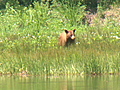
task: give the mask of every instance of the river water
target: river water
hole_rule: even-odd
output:
[[[99,76],[99,75],[97,76],[48,76],[50,77],[34,76],[25,77],[15,76],[0,76],[0,90],[120,90],[120,76],[118,75],[105,75]]]

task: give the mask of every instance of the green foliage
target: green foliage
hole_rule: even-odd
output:
[[[20,6],[16,7],[10,6],[8,3],[5,10],[0,11],[0,73],[3,74],[10,74],[21,73],[25,72],[28,74],[44,75],[48,75],[73,74],[90,74],[113,73],[119,73],[120,69],[120,64],[119,60],[120,56],[119,51],[120,44],[119,39],[120,41],[119,25],[114,26],[116,25],[113,24],[109,25],[110,24],[111,20],[103,25],[100,24],[102,23],[97,23],[97,24],[91,27],[92,26],[83,25],[82,22],[86,14],[85,10],[85,6],[81,6],[81,4],[75,7],[70,7],[69,5],[55,4],[50,8],[45,4],[44,4],[36,2],[34,4],[34,8],[30,7],[32,6],[26,7],[22,7]],[[61,31],[64,29],[77,29],[76,36],[76,44],[75,46],[71,46],[67,48],[58,46],[58,42],[59,34],[64,31]],[[99,18],[96,22],[100,21]],[[115,23],[117,22],[112,22]]]
[[[1,41],[7,43],[5,44],[1,44],[5,47],[2,48],[2,50],[9,48],[7,49],[14,47],[15,49],[16,45],[18,48],[28,47],[28,45],[30,45],[35,48],[32,49],[39,47],[52,47],[57,44],[58,40],[57,41],[59,31],[62,29],[59,27],[64,27],[64,25],[68,27],[80,25],[83,18],[85,14],[83,5],[81,8],[75,8],[67,7],[70,9],[66,9],[67,6],[65,6],[65,10],[63,6],[57,7],[58,8],[52,10],[47,7],[48,6],[44,4],[40,4],[36,2],[34,8],[30,7],[29,8],[25,7],[18,7],[18,9],[13,9],[15,8],[11,7],[8,5],[6,11],[5,9],[4,13],[1,13],[0,22],[1,22],[0,26],[1,32],[0,36],[2,37],[1,40]],[[55,34],[56,32],[57,34]],[[3,34],[4,33],[6,34]]]
[[[81,25],[83,20],[84,19],[86,14],[85,9],[86,7],[85,6],[81,6],[80,2],[77,6],[73,7],[70,6],[66,4],[66,6],[65,4],[63,8],[61,4],[61,8],[57,8],[58,12],[59,16],[60,14],[59,18],[62,17],[61,19],[62,19],[63,24],[68,23],[72,25],[70,26],[72,26],[76,25],[74,26]]]

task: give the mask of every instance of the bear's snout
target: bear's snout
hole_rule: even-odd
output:
[[[71,39],[75,39],[75,36],[73,35],[72,34]]]

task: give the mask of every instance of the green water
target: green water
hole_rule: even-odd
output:
[[[47,77],[35,76],[37,77],[32,76],[28,77],[8,76],[0,76],[0,90],[120,90],[120,76],[118,75],[105,75],[101,76],[83,76],[85,77],[81,76],[53,76]]]

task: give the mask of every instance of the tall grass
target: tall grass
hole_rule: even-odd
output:
[[[30,7],[19,7],[15,8],[7,6],[6,10],[2,11],[1,10],[0,19],[0,73],[3,74],[16,74],[26,72],[27,74],[40,75],[46,75],[77,74],[94,74],[115,73],[119,73],[120,67],[119,59],[120,57],[119,46],[120,48],[120,35],[119,31],[119,26],[113,27],[115,26],[110,26],[101,27],[100,25],[91,27],[86,25],[84,25],[81,23],[85,16],[86,12],[84,11],[85,7],[85,6],[72,7],[72,8],[68,6],[63,6],[60,4],[55,4],[50,8],[49,8],[44,4],[40,4],[36,2],[34,8]],[[77,29],[76,36],[76,44],[75,46],[71,46],[67,48],[58,46],[58,38],[60,33],[63,32],[63,29]]]

